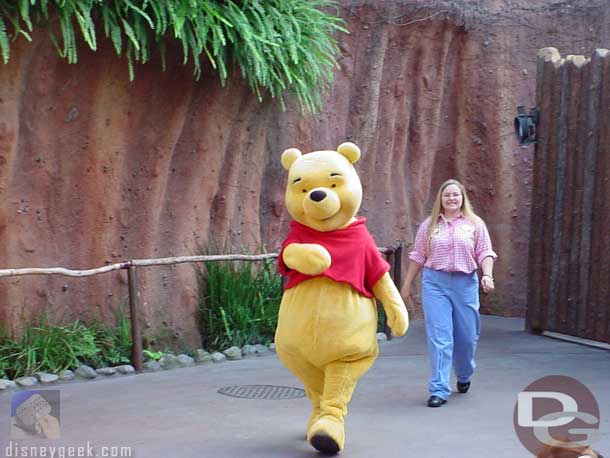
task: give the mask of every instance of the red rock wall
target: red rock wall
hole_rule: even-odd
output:
[[[524,315],[526,304],[528,243],[533,150],[517,147],[511,125],[516,105],[534,106],[536,51],[552,44],[563,54],[589,52],[610,40],[608,13],[587,1],[588,8],[553,6],[553,2],[499,1],[484,9],[469,2],[438,3],[424,10],[417,1],[343,1],[341,11],[352,33],[341,37],[341,55],[334,90],[326,96],[324,112],[308,119],[291,106],[285,113],[270,99],[260,104],[238,77],[223,89],[212,73],[195,82],[178,57],[163,74],[157,61],[137,68],[136,80],[129,84],[125,61],[117,59],[107,42],[95,54],[81,48],[78,66],[59,60],[45,34],[36,34],[31,44],[18,39],[9,64],[0,67],[0,261],[2,268],[53,266],[89,268],[123,260],[191,254],[212,241],[232,251],[262,246],[275,251],[290,221],[283,205],[284,173],[278,158],[285,148],[295,146],[304,151],[335,147],[347,139],[356,142],[365,153],[358,165],[366,192],[362,209],[380,246],[401,238],[411,244],[418,224],[426,215],[439,183],[452,176],[464,181],[475,207],[487,222],[500,259],[496,269],[496,293],[482,299],[485,311],[506,315]],[[13,330],[45,310],[55,320],[96,317],[111,320],[115,309],[127,303],[126,272],[115,272],[85,279],[55,276],[0,278],[0,319]],[[143,319],[149,335],[164,334],[168,325],[184,342],[197,343],[196,290],[192,266],[145,268],[140,274],[144,304]]]

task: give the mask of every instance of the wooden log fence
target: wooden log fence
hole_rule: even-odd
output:
[[[610,344],[610,209],[607,203],[610,192],[610,49],[596,49],[590,57],[569,55],[562,58],[556,48],[544,48],[538,52],[537,86],[537,106],[540,112],[534,160],[528,275],[528,302],[526,326],[529,331],[539,333],[549,331]]]
[[[91,269],[81,270],[75,270],[62,267],[32,268],[0,269],[0,278],[7,277],[33,275],[61,275],[75,277],[83,277],[97,275],[117,270],[128,270],[128,282],[132,347],[132,364],[137,372],[143,372],[143,359],[142,336],[138,318],[140,306],[141,294],[138,288],[137,267],[150,267],[185,263],[250,261],[254,262],[275,259],[279,256],[279,252],[253,255],[243,254],[213,255],[185,256],[150,259],[131,260]],[[398,241],[387,247],[378,247],[379,251],[386,256],[391,265],[390,273],[396,285],[400,287],[403,241]],[[393,338],[386,323],[384,331],[389,339]]]

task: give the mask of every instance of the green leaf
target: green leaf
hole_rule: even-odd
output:
[[[149,15],[143,10],[139,8],[135,5],[129,0],[123,0],[125,4],[129,8],[138,13],[139,17],[141,17],[145,19],[149,24],[152,30],[155,28],[154,24]]]
[[[33,26],[30,17],[30,4],[29,0],[20,0],[20,11],[21,17],[28,27],[28,30],[32,31]]]
[[[123,26],[123,29],[125,33],[131,42],[131,44],[135,50],[139,50],[140,48],[137,37],[132,27],[131,26],[125,19],[121,18],[121,22]]]
[[[75,15],[85,41],[89,46],[91,50],[95,51],[97,48],[96,41],[95,26],[92,20],[90,15],[90,11],[83,6],[79,5],[81,11],[75,10]]]
[[[6,26],[4,20],[0,15],[0,49],[2,57],[4,64],[8,63],[10,56],[10,49],[9,40],[6,31]]]

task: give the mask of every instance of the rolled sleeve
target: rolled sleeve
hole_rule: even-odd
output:
[[[417,233],[414,245],[414,249],[409,253],[409,258],[415,262],[420,265],[424,265],[426,261],[426,256],[425,251],[426,244],[427,230],[429,223],[429,218],[420,225]]]
[[[494,250],[493,250],[489,233],[487,227],[485,223],[481,222],[477,229],[475,245],[475,257],[479,266],[486,257],[492,257],[495,261],[498,257]]]

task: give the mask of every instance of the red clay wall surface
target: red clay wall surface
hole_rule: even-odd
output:
[[[553,1],[496,1],[484,9],[471,2],[437,2],[425,10],[418,1],[343,1],[340,11],[352,34],[340,36],[341,53],[334,90],[326,96],[322,113],[306,118],[291,105],[285,113],[272,99],[259,103],[243,81],[236,77],[224,89],[210,72],[195,83],[191,68],[181,66],[179,53],[164,74],[157,60],[137,68],[135,82],[128,82],[126,62],[118,59],[106,41],[95,54],[81,47],[77,66],[59,59],[45,33],[35,33],[33,44],[17,39],[9,64],[0,66],[0,268],[58,266],[82,270],[124,260],[193,254],[211,241],[233,252],[265,246],[269,252],[278,249],[290,218],[283,205],[284,172],[279,161],[282,150],[295,146],[304,151],[332,148],[349,139],[364,151],[358,166],[365,190],[361,214],[369,218],[369,227],[380,246],[401,238],[411,244],[418,224],[425,218],[439,183],[452,176],[463,181],[479,214],[486,220],[500,258],[495,271],[497,292],[481,299],[484,312],[523,317],[526,308],[533,148],[521,149],[512,135],[516,105],[535,105],[536,51],[550,45],[564,54],[589,54],[597,47],[610,47],[609,11],[588,1],[580,8]],[[127,301],[126,272],[115,272],[88,278],[52,276],[0,278],[0,319],[13,330],[45,310],[55,320],[82,318],[113,320],[113,312]],[[182,265],[142,269],[143,321],[148,336],[174,330],[179,341],[197,343],[195,268]],[[416,316],[420,305],[409,304]]]

